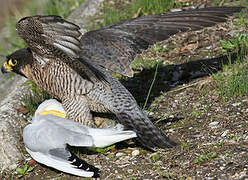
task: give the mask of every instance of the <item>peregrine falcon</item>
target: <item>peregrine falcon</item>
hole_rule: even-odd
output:
[[[131,77],[133,74],[130,64],[135,58],[137,54],[141,53],[151,45],[157,42],[164,40],[177,33],[192,30],[198,30],[205,27],[209,27],[221,22],[224,22],[228,16],[241,11],[242,7],[212,7],[206,8],[156,15],[150,15],[131,19],[107,26],[100,29],[81,34],[80,27],[57,16],[43,16],[39,15],[20,19],[16,26],[18,33],[24,40],[29,47],[17,51],[8,56],[2,67],[2,72],[14,72],[24,76],[35,83],[54,97],[60,100],[69,118],[86,125],[94,127],[94,122],[92,119],[92,112],[110,112],[116,115],[119,121],[126,129],[136,131],[139,142],[149,149],[173,147],[177,144],[169,139],[160,129],[156,127],[142,111],[134,98],[126,88],[115,78],[110,73],[110,71]]]

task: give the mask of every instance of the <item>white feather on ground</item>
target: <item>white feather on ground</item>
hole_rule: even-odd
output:
[[[34,159],[38,162],[61,171],[71,174],[84,177],[95,177],[99,176],[99,169],[78,158],[69,150],[69,146],[86,147],[103,147],[132,138],[136,137],[136,133],[132,131],[123,131],[123,126],[119,125],[114,128],[102,129],[91,128],[64,118],[65,112],[61,104],[54,99],[50,99],[43,102],[36,111],[31,123],[24,128],[23,134],[23,138],[26,150],[31,156]]]

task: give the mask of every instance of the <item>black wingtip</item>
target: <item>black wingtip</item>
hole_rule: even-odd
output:
[[[76,166],[79,169],[81,169],[85,171],[93,172],[95,174],[91,177],[96,178],[100,177],[100,170],[92,165],[89,164],[85,161],[77,157],[76,155],[72,154],[71,155],[68,159],[68,161],[70,161],[72,165]]]

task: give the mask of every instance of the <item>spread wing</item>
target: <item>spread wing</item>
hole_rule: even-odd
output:
[[[86,61],[88,60],[79,57],[80,47],[80,43],[79,39],[81,35],[80,28],[76,25],[65,20],[58,16],[44,16],[36,15],[38,16],[26,17],[20,20],[16,25],[17,30],[19,35],[21,36],[31,49],[35,59],[43,65],[48,64],[52,61],[62,61],[68,65],[78,73],[84,78],[94,83],[102,82],[106,85],[107,82],[104,75],[93,66]]]
[[[88,32],[81,37],[81,48],[82,50],[80,55],[89,59],[94,63],[102,66],[114,72],[128,76],[132,76],[133,72],[129,64],[134,60],[136,55],[140,53],[154,43],[164,40],[177,33],[192,30],[198,30],[205,27],[209,27],[214,25],[217,23],[226,21],[226,18],[236,12],[241,11],[242,7],[213,7],[211,8],[207,8],[187,11],[175,12],[159,15],[152,15],[131,19],[118,23],[93,31]]]

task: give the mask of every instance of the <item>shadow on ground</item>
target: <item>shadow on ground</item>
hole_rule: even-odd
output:
[[[176,65],[160,65],[158,69],[157,77],[152,89],[152,93],[148,101],[147,106],[149,106],[154,100],[157,97],[162,93],[171,90],[171,89],[183,84],[188,83],[200,77],[210,76],[211,75],[217,73],[222,70],[223,66],[236,61],[237,54],[236,53],[229,56],[223,56],[215,58],[198,60]],[[122,84],[128,89],[135,98],[140,106],[143,107],[150,87],[156,70],[156,65],[154,68],[148,69],[143,69],[140,73],[136,73],[133,78],[129,78],[125,80],[121,80]]]

